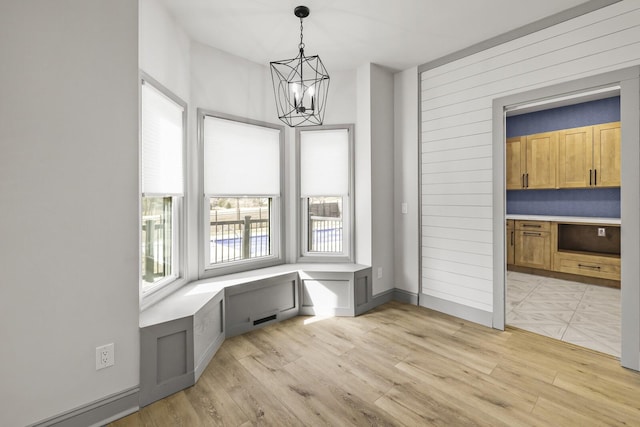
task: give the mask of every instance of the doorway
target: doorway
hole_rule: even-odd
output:
[[[582,102],[590,96],[601,96],[619,89],[621,120],[624,125],[621,147],[622,167],[620,217],[625,226],[620,244],[622,265],[620,298],[621,340],[620,360],[622,365],[636,370],[640,370],[640,338],[637,332],[640,322],[640,286],[637,281],[640,271],[637,260],[640,254],[639,209],[640,205],[638,195],[640,187],[638,172],[640,165],[640,151],[638,147],[640,132],[637,114],[640,104],[640,86],[638,82],[639,71],[638,67],[631,68],[509,96],[494,100],[493,113],[494,207],[494,242],[504,242],[494,244],[494,327],[504,329],[508,305],[514,301],[507,301],[507,280],[509,275],[519,277],[506,271],[505,262],[507,245],[505,224],[506,212],[505,160],[506,122],[508,112],[529,109],[533,111]],[[552,283],[557,286],[564,284],[568,294],[572,286],[577,295],[582,292],[580,298],[585,298],[589,289],[578,284],[562,283]]]
[[[520,106],[506,111],[506,200],[507,223],[506,292],[505,314],[508,325],[619,357],[621,348],[620,325],[620,108],[619,86],[595,90],[560,101],[550,100],[532,107]]]

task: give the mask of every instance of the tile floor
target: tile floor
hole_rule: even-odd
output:
[[[619,357],[621,349],[621,327],[620,290],[616,289],[509,271],[507,271],[506,322],[509,325]]]

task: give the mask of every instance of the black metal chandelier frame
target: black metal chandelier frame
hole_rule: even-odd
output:
[[[303,31],[303,19],[309,16],[310,10],[305,6],[297,6],[294,10],[294,15],[300,19],[300,32],[299,55],[291,59],[270,62],[271,73],[274,92],[279,119],[291,127],[320,125],[323,123],[330,78],[319,55],[305,56],[304,52]]]

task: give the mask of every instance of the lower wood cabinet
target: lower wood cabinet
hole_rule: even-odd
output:
[[[604,256],[578,253],[564,252],[556,252],[554,255],[554,270],[560,272],[614,280],[620,280],[620,273],[621,265],[619,257],[611,256]]]
[[[538,221],[507,220],[505,240],[506,248],[506,265],[511,265],[609,280],[620,281],[620,275],[621,267],[619,246],[620,242],[620,226],[611,224],[579,224]]]
[[[515,261],[515,231],[514,220],[506,220],[506,233],[505,235],[506,239],[505,245],[506,249],[506,261],[507,265],[513,265]]]
[[[514,264],[525,267],[549,270],[551,269],[551,237],[549,223],[541,221],[515,221],[515,243]]]

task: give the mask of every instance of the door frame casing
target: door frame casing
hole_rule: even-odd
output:
[[[622,344],[620,361],[622,366],[640,371],[640,295],[640,205],[640,66],[635,66],[494,99],[492,115],[493,204],[493,327],[504,331],[505,323],[505,295],[506,285],[505,244],[505,221],[506,209],[505,168],[506,112],[509,107],[547,100],[552,100],[565,95],[578,94],[592,90],[613,86],[620,86],[622,135],[621,148],[621,220],[624,231],[621,235],[621,332]]]

